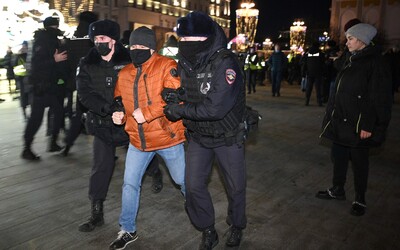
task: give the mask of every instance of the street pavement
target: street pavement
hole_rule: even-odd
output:
[[[239,249],[400,249],[400,98],[397,92],[386,142],[382,148],[372,150],[370,158],[370,174],[366,197],[367,211],[364,216],[356,217],[349,214],[354,195],[352,171],[350,167],[346,187],[347,201],[323,200],[315,199],[315,193],[331,185],[332,171],[329,142],[322,141],[319,137],[324,108],[317,105],[314,92],[309,106],[304,105],[304,95],[298,86],[284,83],[280,97],[272,97],[269,84],[257,87],[257,93],[247,94],[247,104],[263,115],[257,130],[251,132],[246,144],[247,190],[247,227],[243,232],[242,244]],[[121,188],[123,180],[125,149],[119,147],[117,151],[118,158],[105,205],[105,224],[89,233],[78,232],[78,225],[88,218],[90,207],[87,195],[92,158],[92,137],[83,134],[79,136],[68,157],[47,152],[46,118],[34,141],[33,150],[41,155],[41,161],[29,162],[20,158],[23,145],[22,139],[25,122],[15,94],[8,94],[8,83],[0,81],[0,98],[5,99],[0,105],[0,249],[107,249],[109,244],[117,237],[118,221],[121,205]],[[164,177],[164,189],[158,194],[151,193],[151,177],[145,177],[143,181],[140,208],[137,220],[139,238],[125,249],[197,249],[202,234],[193,228],[184,210],[184,201],[177,188],[173,185],[166,168],[162,166]],[[227,226],[226,222],[227,198],[216,164],[210,178],[209,188],[215,206],[216,220],[215,225],[221,240],[215,249],[228,249],[225,245]],[[60,134],[59,144],[63,143],[64,133]]]

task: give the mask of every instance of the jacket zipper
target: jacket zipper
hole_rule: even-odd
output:
[[[325,132],[331,121],[329,121],[325,126],[323,129],[323,130],[319,136],[320,139],[322,136]],[[333,110],[331,114],[331,118],[333,115],[335,110]]]
[[[147,83],[146,78],[147,80],[147,74],[144,74],[144,78],[143,76],[144,82],[145,90],[147,98],[148,102],[147,100],[148,105],[151,105],[152,103],[152,102],[149,95],[148,90]]]
[[[359,130],[359,126],[361,118],[361,112],[358,117],[358,119],[356,128],[356,132],[358,135]]]
[[[137,69],[137,74],[135,78],[133,90],[134,100],[134,110],[135,110],[140,107],[139,106],[138,89],[138,88],[140,76],[142,72],[142,68],[140,65]],[[138,132],[141,144],[141,147],[144,151],[146,148],[146,143],[143,128],[142,124],[138,124]]]
[[[336,93],[334,94],[337,94],[340,87],[342,78],[343,78],[343,74],[342,74],[338,82],[337,88],[336,89]],[[325,126],[319,137],[320,139],[324,133],[325,133],[326,129],[329,125],[331,121],[329,121]],[[349,59],[350,63],[344,67],[346,68],[342,69],[344,70],[351,65],[352,62],[351,61],[352,56],[350,56]],[[332,118],[335,111],[335,108],[334,108],[331,114],[331,116]],[[357,128],[358,130],[358,125]]]

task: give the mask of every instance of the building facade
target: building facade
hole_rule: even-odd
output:
[[[211,16],[224,30],[228,37],[230,26],[230,0],[160,0],[156,1],[150,0],[94,0],[93,11],[98,14],[100,19],[110,19],[119,23],[121,27],[121,31],[128,30],[132,30],[140,26],[147,26],[155,31],[157,39],[157,49],[160,49],[168,38],[171,35],[179,17],[183,17],[191,11],[196,10],[205,12]]]
[[[400,44],[400,0],[332,0],[330,27],[330,33],[332,38],[336,41],[343,42],[345,39],[344,26],[350,19],[357,18],[364,22],[374,25],[378,30],[378,39],[382,42],[385,49],[390,48],[393,46]]]

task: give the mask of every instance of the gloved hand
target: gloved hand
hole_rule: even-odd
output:
[[[184,105],[180,105],[176,103],[172,103],[167,105],[164,107],[164,114],[166,115],[167,119],[173,122],[174,122],[182,118],[183,113],[183,109]]]
[[[175,89],[169,88],[164,88],[161,94],[162,98],[167,104],[174,103],[178,103],[180,102],[177,91]]]
[[[161,94],[161,95],[163,99],[167,104],[174,103],[178,103],[185,100],[185,92],[184,88],[181,87],[177,89],[168,88],[164,88]]]

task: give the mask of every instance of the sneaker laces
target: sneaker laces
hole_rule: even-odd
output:
[[[117,239],[121,239],[125,234],[125,233],[129,233],[128,234],[130,233],[124,230],[122,230],[118,232],[118,234]]]

